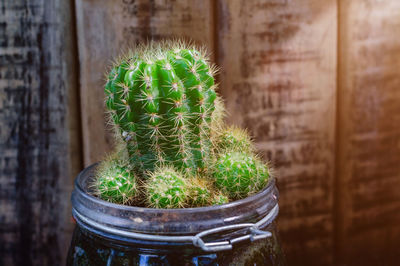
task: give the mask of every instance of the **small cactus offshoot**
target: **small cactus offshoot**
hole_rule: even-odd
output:
[[[214,196],[212,200],[211,205],[222,205],[228,203],[229,203],[229,198],[225,195],[220,192],[221,193],[219,193],[215,195]]]
[[[186,181],[179,172],[170,167],[160,167],[153,172],[150,176],[146,183],[147,193],[147,202],[149,206],[156,208],[180,208],[184,206],[187,197],[188,191],[188,186]]]
[[[219,156],[213,168],[216,186],[224,192],[228,194],[231,199],[239,199],[245,197],[250,194],[258,191],[259,188],[266,184],[269,175],[264,164],[263,164],[256,158],[253,155],[239,152],[228,152]]]
[[[212,193],[209,182],[209,180],[203,179],[199,177],[195,177],[191,179],[190,180],[189,202],[189,205],[193,207],[197,207],[206,206],[210,204]]]
[[[246,130],[240,128],[235,126],[232,126],[225,128],[220,135],[218,142],[218,148],[222,151],[235,151],[239,152],[250,153],[254,151],[253,143],[252,143],[251,139]]]
[[[95,187],[95,193],[102,199],[113,203],[124,204],[131,203],[134,199],[137,194],[137,188],[135,175],[130,171],[129,172],[128,167],[122,164],[115,160],[110,160],[112,161],[107,161],[102,164],[97,172]]]

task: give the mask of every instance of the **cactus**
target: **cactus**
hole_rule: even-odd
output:
[[[134,199],[137,194],[136,178],[129,168],[126,164],[115,159],[109,159],[102,163],[96,173],[96,177],[94,186],[95,190],[95,194],[104,200],[115,203],[120,204],[125,204],[133,202]]]
[[[221,97],[217,96],[214,102],[214,111],[211,116],[211,136],[213,139],[211,140],[215,142],[214,144],[218,142],[218,139],[223,131],[225,125],[224,120],[224,119],[226,115],[225,106]]]
[[[108,75],[105,89],[106,103],[111,123],[115,129],[117,144],[117,153],[100,165],[96,176],[95,185],[95,194],[101,198],[116,203],[137,205],[139,198],[145,198],[146,206],[156,208],[170,208],[195,207],[225,204],[231,199],[239,199],[262,189],[266,184],[270,175],[269,169],[254,154],[254,146],[247,132],[237,127],[227,127],[223,121],[225,114],[223,100],[216,95],[214,81],[215,67],[210,65],[204,52],[182,42],[165,42],[159,43],[151,42],[147,45],[136,47],[134,53],[130,52],[115,63]]]
[[[253,177],[254,183],[253,181],[253,186],[250,193],[254,194],[255,193],[260,191],[265,188],[269,180],[269,179],[272,175],[272,171],[268,164],[263,163],[261,160],[257,159],[255,160],[256,164],[257,173],[255,177]]]
[[[149,206],[156,208],[176,208],[183,207],[187,198],[188,192],[188,186],[186,180],[176,171],[170,167],[159,167],[152,173],[146,183],[147,197],[147,202]]]
[[[231,126],[224,129],[221,133],[218,140],[217,146],[220,151],[234,151],[247,153],[251,153],[254,151],[254,147],[250,137],[246,130],[240,128],[235,126]]]
[[[150,171],[160,164],[171,164],[181,171],[195,172],[202,170],[210,153],[211,146],[210,137],[210,126],[216,95],[213,75],[215,71],[215,67],[209,65],[208,60],[204,53],[182,43],[166,42],[161,44],[151,43],[146,46],[137,48],[135,54],[131,53],[122,59],[114,66],[109,74],[105,89],[106,95],[106,105],[110,113],[112,121],[117,126],[122,137],[126,142],[131,162],[139,172]]]
[[[196,207],[207,206],[211,201],[212,191],[209,184],[209,180],[199,177],[196,176],[190,180],[189,203],[191,207]]]
[[[229,203],[229,198],[220,192],[218,194],[214,195],[214,196],[211,202],[212,205],[222,205],[228,203]]]
[[[216,186],[233,199],[239,199],[257,191],[266,184],[269,176],[269,173],[265,165],[252,155],[238,152],[230,152],[221,154],[215,163],[213,169]]]

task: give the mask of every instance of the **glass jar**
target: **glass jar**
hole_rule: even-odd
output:
[[[128,206],[110,203],[90,195],[90,185],[93,178],[96,165],[92,165],[81,172],[75,180],[75,187],[71,197],[73,215],[77,223],[73,236],[67,259],[67,265],[285,265],[284,257],[281,249],[276,227],[275,219],[278,213],[278,191],[275,185],[275,180],[271,179],[264,190],[247,198],[222,205],[207,207],[179,209],[156,209]]]

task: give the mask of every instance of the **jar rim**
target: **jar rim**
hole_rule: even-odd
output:
[[[74,189],[80,193],[89,200],[93,201],[108,207],[130,211],[136,211],[143,212],[143,211],[156,213],[161,212],[174,212],[181,213],[197,211],[201,212],[202,211],[206,212],[207,211],[222,209],[227,208],[233,208],[239,205],[256,200],[263,197],[274,189],[275,185],[275,178],[271,177],[269,178],[266,186],[260,191],[245,198],[238,200],[233,201],[225,204],[201,207],[177,208],[164,209],[156,208],[152,208],[133,206],[114,203],[103,200],[89,193],[88,189],[82,186],[85,180],[88,171],[93,171],[99,163],[95,163],[82,170],[78,175],[74,182]]]
[[[271,178],[268,182],[266,187],[260,192],[243,199],[220,205],[204,207],[175,209],[158,209],[123,205],[108,202],[94,196],[89,193],[89,186],[94,177],[94,173],[95,169],[98,164],[93,164],[82,171],[77,177],[75,181],[75,187],[72,193],[71,198],[73,214],[79,225],[84,224],[83,220],[90,221],[94,224],[101,225],[102,228],[112,228],[120,231],[162,235],[191,235],[214,228],[224,226],[245,223],[253,223],[260,220],[277,207],[279,194],[275,184],[275,179]],[[101,235],[103,234],[102,230],[89,227],[86,222],[86,229]]]

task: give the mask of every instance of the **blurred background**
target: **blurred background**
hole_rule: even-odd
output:
[[[0,0],[0,265],[63,265],[74,225],[70,212],[70,195],[76,174],[85,167],[101,159],[112,148],[112,138],[105,123],[103,101],[103,77],[112,59],[128,46],[148,39],[186,37],[206,46],[212,54],[212,60],[221,67],[218,81],[230,115],[227,121],[249,129],[261,154],[274,165],[281,195],[278,224],[284,249],[290,265],[397,265],[400,253],[400,0],[249,0],[245,1],[213,0],[198,1],[136,0]]]

